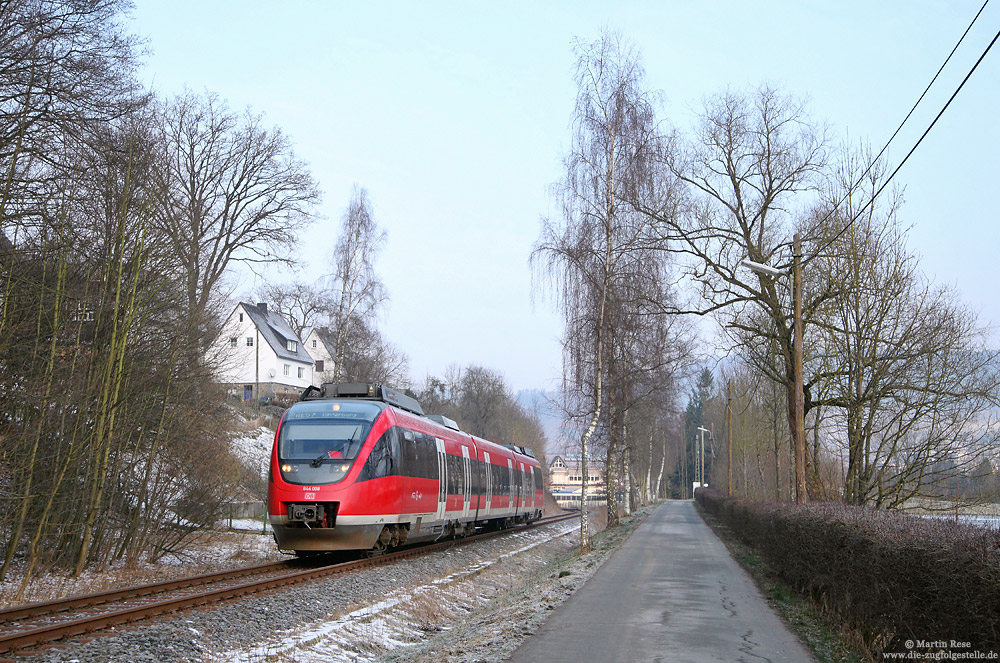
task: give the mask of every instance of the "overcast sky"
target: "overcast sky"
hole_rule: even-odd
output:
[[[869,141],[878,150],[912,106],[980,7],[982,1],[814,2],[393,2],[223,2],[138,0],[131,26],[148,40],[150,52],[140,76],[162,96],[183,90],[214,91],[238,111],[247,106],[287,134],[325,192],[319,221],[303,231],[299,278],[307,281],[330,271],[328,260],[353,184],[367,187],[379,223],[388,231],[388,243],[377,267],[392,297],[381,328],[410,358],[412,379],[420,386],[427,375],[441,375],[450,364],[478,364],[501,370],[515,389],[555,386],[560,368],[560,322],[551,302],[534,296],[528,260],[543,217],[557,212],[549,187],[560,178],[575,91],[571,81],[574,37],[594,41],[604,28],[619,32],[641,51],[649,87],[664,95],[663,116],[674,126],[687,127],[707,94],[768,83],[807,100],[811,116],[829,125],[836,140]],[[991,53],[896,179],[904,188],[910,247],[936,281],[953,284],[985,324],[1000,322],[997,203],[1000,145],[1000,45]],[[935,87],[888,152],[893,165],[904,157],[1000,28],[1000,5],[988,6]],[[249,275],[237,284],[237,295],[249,293],[255,285]],[[269,277],[284,281],[297,275],[281,273]]]

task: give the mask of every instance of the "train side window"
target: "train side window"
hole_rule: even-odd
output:
[[[399,431],[399,427],[392,427],[385,433],[389,447],[389,453],[392,460],[392,464],[390,474],[394,475],[403,476],[408,475],[408,464],[401,448]]]
[[[420,476],[424,478],[434,479],[438,479],[437,448],[434,437],[426,434],[418,434],[416,442],[420,449],[421,463],[422,468]]]
[[[402,464],[404,471],[400,473],[411,477],[432,479],[437,477],[436,445],[433,437],[401,427],[397,429],[403,458]]]
[[[413,432],[404,428],[398,428],[397,434],[400,444],[402,460],[400,474],[407,476],[419,476],[420,462],[419,451],[419,447],[416,445]]]
[[[462,461],[461,457],[450,454],[446,454],[446,460],[448,476],[447,478],[448,494],[464,494],[464,474],[462,470]]]
[[[396,439],[396,428],[392,427],[384,433],[374,445],[359,476],[358,481],[370,480],[399,474],[399,445]]]

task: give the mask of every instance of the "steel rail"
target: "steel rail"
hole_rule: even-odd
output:
[[[359,560],[338,563],[284,574],[269,578],[254,580],[226,587],[84,617],[47,626],[37,627],[9,634],[0,633],[0,653],[11,652],[97,631],[121,624],[133,622],[191,607],[209,604],[369,567],[384,565],[402,559],[427,555],[437,551],[491,538],[510,532],[510,528],[420,546]],[[136,598],[177,589],[226,580],[262,572],[269,567],[288,566],[290,562],[280,562],[162,582],[29,605],[3,610],[0,615],[7,622],[14,621],[11,616],[21,614],[16,619],[44,616],[84,607],[90,607],[116,600]],[[572,514],[563,514],[528,523],[525,527],[553,524],[576,516]],[[33,607],[45,611],[31,613]]]
[[[226,579],[289,568],[299,560],[285,560],[283,561],[191,576],[139,585],[80,595],[0,609],[0,623],[30,619],[60,612],[108,603],[127,598],[135,598],[182,588],[215,582]]]

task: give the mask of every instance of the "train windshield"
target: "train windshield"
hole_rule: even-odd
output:
[[[299,403],[288,411],[282,424],[278,442],[278,454],[282,477],[291,483],[312,484],[332,483],[343,479],[356,459],[373,424],[382,408],[372,403],[327,402]]]

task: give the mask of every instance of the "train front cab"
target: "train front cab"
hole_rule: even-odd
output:
[[[278,548],[286,550],[304,551],[372,548],[383,529],[376,523],[359,521],[350,516],[359,497],[371,498],[364,484],[367,477],[379,471],[377,459],[371,453],[389,426],[385,404],[368,401],[324,401],[298,402],[287,411],[280,422],[273,446],[268,491],[268,513]]]
[[[541,517],[541,471],[537,461],[518,448],[497,445],[420,416],[375,401],[358,399],[300,401],[285,413],[275,438],[268,495],[268,512],[279,549],[301,551],[387,548],[409,541],[433,539],[455,534],[470,534],[481,527],[500,527]]]

